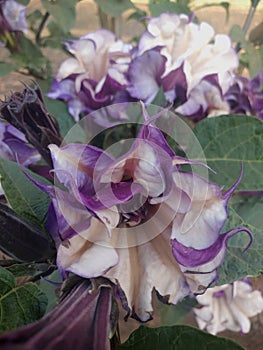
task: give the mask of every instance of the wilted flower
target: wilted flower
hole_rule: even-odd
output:
[[[196,316],[197,323],[201,329],[206,329],[209,333],[216,334],[227,329],[233,331],[247,333],[250,331],[251,323],[249,319],[263,311],[263,298],[261,292],[258,290],[254,290],[248,280],[240,280],[232,283],[210,288],[202,295],[196,296],[198,303],[202,306],[199,308],[194,308],[194,312]]]
[[[255,116],[263,120],[263,70],[257,76],[252,79],[240,76],[236,76],[234,84],[230,88],[227,92],[224,97],[225,101],[230,105],[230,112],[238,114],[246,114],[250,115]]]
[[[128,147],[128,151],[117,158],[94,146],[83,144],[69,144],[60,148],[54,144],[49,146],[53,160],[54,172],[59,182],[63,184],[66,191],[62,190],[60,186],[53,187],[37,183],[41,188],[49,193],[52,199],[52,208],[56,216],[60,241],[57,256],[57,265],[64,275],[66,270],[87,278],[101,276],[108,278],[119,286],[123,302],[133,317],[146,321],[151,318],[152,308],[152,290],[157,290],[160,295],[167,297],[167,302],[175,304],[186,296],[195,293],[201,293],[217,279],[217,269],[224,257],[228,238],[242,230],[250,233],[245,227],[239,227],[221,235],[221,230],[227,218],[227,203],[238,182],[223,194],[219,187],[194,173],[189,173],[178,170],[181,164],[192,164],[187,160],[176,156],[159,130],[148,121],[142,127],[133,143],[129,140],[121,143],[122,150]]]
[[[219,34],[215,35],[214,30],[208,23],[197,24],[192,22],[192,18],[185,15],[163,13],[158,17],[150,19],[146,31],[140,39],[137,52],[130,66],[129,75],[132,85],[128,89],[132,96],[143,100],[147,102],[151,102],[161,86],[168,100],[174,102],[178,112],[189,116],[196,120],[203,118],[211,112],[214,103],[208,93],[207,85],[211,86],[217,95],[216,109],[222,109],[223,103],[227,113],[227,104],[223,102],[223,95],[229,88],[233,79],[234,70],[238,67],[238,57],[232,46],[230,38],[226,35]],[[195,97],[201,94],[201,102]]]
[[[26,11],[26,7],[19,3],[13,0],[0,0],[0,39],[3,45],[7,46],[11,52],[16,52],[18,49],[20,41],[21,32],[27,33]]]
[[[80,113],[86,113],[108,105],[113,103],[120,102],[122,98],[122,93],[127,94],[124,90],[128,84],[124,74],[127,70],[130,59],[130,51],[132,46],[116,39],[115,35],[112,32],[102,29],[82,36],[77,40],[66,42],[66,48],[74,57],[69,58],[62,63],[56,76],[53,81],[51,91],[47,94],[51,98],[59,98],[68,101],[69,112],[74,116],[75,120],[79,120]]]
[[[47,164],[51,165],[51,161],[49,149],[47,148],[50,143],[60,145],[62,140],[57,122],[47,111],[39,87],[36,85],[32,88],[26,86],[23,92],[15,92],[0,105],[0,117],[4,119],[23,133],[28,141],[40,154],[47,163]]]
[[[65,350],[70,349],[85,350],[83,349],[96,350],[107,350],[110,336],[112,336],[111,332],[114,332],[114,316],[116,317],[114,310],[114,303],[112,287],[108,281],[104,281],[99,285],[92,286],[91,282],[87,280],[81,280],[69,289],[68,293],[64,293],[61,301],[45,316],[36,322],[7,333],[0,336],[0,346],[2,350],[27,349],[35,350],[38,349],[54,349],[60,347]]]

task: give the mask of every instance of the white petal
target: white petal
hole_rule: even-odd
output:
[[[56,76],[57,81],[60,81],[68,77],[68,76],[72,74],[76,74],[83,73],[84,72],[83,68],[78,61],[74,58],[69,58],[63,62],[60,67]]]
[[[208,247],[215,242],[222,227],[227,217],[227,213],[225,205],[225,200],[220,196],[220,192],[218,186],[208,182],[197,175],[190,173],[184,173],[176,172],[174,175],[175,184],[185,192],[191,198],[191,206],[188,212],[184,215],[178,214],[174,221],[173,229],[171,238],[176,238],[176,240],[188,247],[192,247],[196,249],[203,249]]]
[[[104,273],[111,267],[118,263],[118,256],[116,252],[113,248],[105,247],[104,245],[96,244],[90,242],[83,238],[78,234],[59,246],[57,257],[57,264],[65,270],[70,271],[80,276],[88,278],[100,276]]]
[[[118,281],[126,296],[129,306],[142,321],[147,321],[152,311],[152,305],[151,294],[154,287],[163,296],[169,296],[169,302],[176,303],[189,294],[189,289],[182,274],[171,253],[171,249],[169,239],[169,233],[165,237],[161,234],[149,242],[139,246],[126,249],[118,249],[119,259],[119,264],[110,269],[105,275],[107,277],[114,281]]]

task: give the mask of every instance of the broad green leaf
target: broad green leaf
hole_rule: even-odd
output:
[[[239,175],[241,162],[244,165],[244,170],[241,182],[238,187],[238,190],[246,190],[250,191],[259,190],[263,190],[263,123],[258,119],[250,116],[238,115],[228,115],[205,119],[198,123],[194,129],[194,133],[199,141],[206,158],[205,160],[190,142],[187,148],[187,156],[191,159],[198,160],[202,162],[207,161],[207,163],[217,174],[210,172],[210,176],[211,180],[227,188],[234,184]]]
[[[39,270],[37,269],[37,265],[33,263],[15,263],[13,264],[5,267],[6,270],[13,274],[15,278],[27,276],[33,276],[39,273]]]
[[[61,135],[65,136],[70,129],[76,124],[73,119],[71,115],[69,113],[67,108],[67,104],[65,102],[58,100],[54,100],[47,97],[46,94],[50,89],[51,85],[51,81],[49,80],[42,81],[44,80],[38,82],[39,85],[43,93],[44,100],[46,107],[50,114],[54,116],[57,120],[58,121]]]
[[[228,249],[222,265],[220,266],[219,273],[219,280],[216,284],[222,284],[229,283],[247,276],[258,276],[263,270],[263,228],[262,223],[263,203],[263,199],[257,196],[246,199],[241,196],[237,196],[231,201],[233,206],[236,210],[229,206],[229,215],[227,223],[223,231],[227,231],[238,226],[245,226],[250,229],[253,237],[253,243],[245,252],[243,251],[249,240],[247,234],[241,232],[237,234],[228,241]]]
[[[165,96],[163,88],[161,87],[158,92],[151,104],[154,105],[161,106],[165,106],[165,105],[167,101],[166,97]]]
[[[16,70],[16,66],[10,63],[4,62],[0,62],[0,76],[4,76],[4,75],[8,74],[13,71]]]
[[[136,8],[132,2],[130,1],[132,0],[95,0],[95,1],[102,11],[103,12],[107,15],[111,16],[112,17],[118,17],[127,10]]]
[[[165,12],[176,13],[180,14],[181,13],[190,14],[191,11],[190,10],[188,6],[180,3],[167,1],[165,1],[160,3],[154,4],[150,4],[149,7],[151,15],[152,16],[158,16],[162,13]]]
[[[159,311],[160,315],[160,319],[162,326],[170,326],[179,324],[183,324],[184,322],[185,317],[187,316],[194,306],[196,306],[197,302],[195,298],[186,297],[180,302],[176,304],[177,305],[171,304],[167,305],[163,303],[159,303],[158,306]]]
[[[16,286],[14,276],[3,268],[0,267],[0,332],[3,333],[30,323],[33,322],[42,317],[45,311],[47,303],[47,299],[44,293],[33,283],[27,283],[20,286]]]
[[[262,231],[263,233],[263,221],[261,213],[263,213],[263,199],[262,192],[248,193],[238,194],[232,197],[230,202],[231,206],[245,222],[253,227]]]
[[[65,34],[61,29],[57,23],[58,22],[52,21],[50,21],[47,26],[47,27],[49,31],[49,36],[47,37],[42,38],[41,43],[43,46],[47,47],[47,46],[55,49],[59,49],[59,50],[63,51],[65,48],[64,44]],[[69,32],[66,36],[68,40],[69,38],[70,40],[71,35]]]
[[[46,78],[51,74],[51,69],[50,64],[48,60],[42,53],[40,49],[31,41],[23,36],[22,35],[20,45],[21,43],[21,52],[10,55],[10,58],[15,61],[19,68],[27,68],[32,75],[41,79]]]
[[[126,349],[133,350],[187,350],[220,350],[224,349],[231,350],[241,350],[242,347],[229,339],[217,337],[189,326],[176,326],[168,327],[150,328],[143,326],[141,326],[130,335],[129,339],[118,347],[118,350],[122,350]]]
[[[53,17],[57,24],[62,30],[65,34],[69,32],[71,30],[75,23],[76,17],[76,5],[78,1],[79,0],[59,0],[53,1],[45,0],[41,0],[41,2],[46,11],[49,12],[52,17]]]
[[[16,162],[0,159],[0,167],[1,183],[4,190],[6,196],[11,206],[15,212],[41,227],[45,220],[48,208],[50,201],[49,196],[43,192],[31,182],[21,170]],[[45,179],[38,177],[34,174],[27,170],[32,176],[37,177],[41,182],[45,181]]]

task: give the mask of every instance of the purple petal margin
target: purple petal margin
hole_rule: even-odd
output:
[[[24,349],[37,350],[41,349],[50,350],[56,349],[71,350],[99,350],[104,350],[108,349],[108,345],[110,321],[110,316],[112,305],[112,291],[110,287],[102,286],[97,290],[92,293],[90,283],[86,280],[73,289],[53,310],[40,320],[27,326],[23,327],[0,336],[0,346],[1,350],[15,350]]]
[[[217,240],[208,248],[200,250],[195,249],[191,247],[186,247],[178,242],[175,238],[171,240],[173,254],[177,262],[181,265],[187,267],[197,267],[205,264],[215,259],[222,249],[226,250],[228,240],[233,236],[238,233],[242,231],[246,232],[249,236],[250,240],[243,252],[249,248],[252,243],[253,239],[252,235],[249,229],[243,226],[241,226],[222,234],[220,234]]]

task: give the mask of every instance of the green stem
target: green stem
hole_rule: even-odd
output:
[[[49,16],[49,12],[46,12],[43,17],[40,24],[38,29],[36,33],[35,40],[37,44],[40,44],[40,38],[42,31]]]
[[[248,31],[255,13],[257,6],[260,1],[261,0],[255,0],[251,2],[251,5],[249,11],[242,29],[244,34],[245,35],[246,35]],[[237,43],[236,50],[236,52],[239,52],[241,48],[241,44],[239,43]]]

